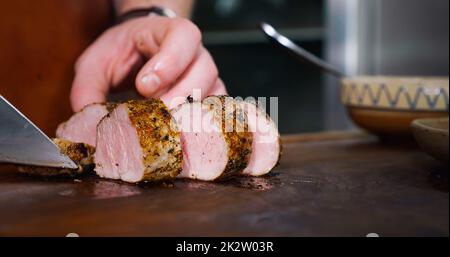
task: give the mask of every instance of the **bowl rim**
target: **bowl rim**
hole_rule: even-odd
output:
[[[422,84],[425,83],[442,84],[441,86],[445,87],[449,87],[449,77],[441,76],[404,76],[398,75],[400,76],[392,75],[387,76],[381,75],[358,75],[354,76],[344,77],[341,79],[341,83],[344,84],[352,83],[358,85],[362,85],[375,82],[388,84],[390,82],[405,83],[405,85],[417,85],[426,86]]]
[[[447,117],[443,118],[423,118],[414,120],[411,124],[412,128],[425,129],[433,132],[440,133],[444,134],[448,136],[449,134],[449,129],[437,128],[439,127],[431,126],[428,123],[428,122],[433,121],[433,122],[440,121],[449,121],[449,118]]]

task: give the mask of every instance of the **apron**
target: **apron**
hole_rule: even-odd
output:
[[[0,15],[0,93],[21,111],[49,136],[54,136],[54,132],[58,124],[68,118],[72,113],[69,100],[69,93],[74,74],[73,67],[76,60],[86,47],[111,24],[113,16],[112,0],[40,0],[36,1],[24,0],[15,0],[2,2],[2,15]]]

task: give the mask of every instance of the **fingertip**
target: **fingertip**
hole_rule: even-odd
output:
[[[82,97],[80,97],[80,92],[79,87],[78,87],[74,84],[72,87],[70,94],[70,101],[72,109],[73,112],[77,112],[81,110],[82,108]]]
[[[72,88],[70,96],[70,100],[72,109],[74,112],[78,112],[84,108],[87,105],[94,103],[102,103],[106,102],[106,95],[98,90],[97,91],[95,87],[83,87],[74,85]]]
[[[154,95],[160,88],[162,83],[160,77],[156,72],[152,71],[143,71],[138,74],[138,75],[135,82],[137,91],[143,96],[146,97],[150,97]]]
[[[71,103],[72,111],[74,112],[78,112],[86,105],[82,99],[80,98],[71,96]]]

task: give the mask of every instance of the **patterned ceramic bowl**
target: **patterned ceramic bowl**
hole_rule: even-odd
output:
[[[410,77],[368,77],[359,77],[345,78],[342,80],[341,99],[353,121],[361,127],[377,134],[386,135],[409,135],[411,131],[410,127],[413,120],[421,118],[448,117],[449,105],[449,78],[430,77],[426,78]]]

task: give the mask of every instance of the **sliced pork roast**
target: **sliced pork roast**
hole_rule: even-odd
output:
[[[172,117],[167,108],[161,100],[151,99],[150,100],[142,101],[133,100],[116,106],[111,112],[100,121],[97,128],[97,140],[95,156],[95,171],[101,177],[115,179],[120,179],[128,182],[151,181],[174,179],[180,173],[182,166],[182,155],[181,150],[180,135],[176,128],[172,129]]]
[[[269,173],[278,163],[281,153],[281,142],[279,133],[276,125],[273,120],[269,117],[265,111],[258,107],[253,103],[245,101],[239,101],[240,105],[247,115],[249,129],[253,135],[253,141],[252,152],[248,166],[242,172],[244,175],[259,176]]]
[[[56,132],[56,137],[74,142],[83,143],[95,146],[96,142],[96,129],[97,125],[103,117],[107,115],[110,110],[116,105],[112,103],[110,104],[92,104],[85,107],[80,111],[76,113],[67,121],[59,125]]]
[[[183,170],[178,177],[212,181],[222,179],[241,172],[247,165],[250,158],[252,143],[252,134],[246,131],[248,130],[245,120],[245,114],[237,104],[233,101],[227,101],[225,96],[218,97],[208,97],[202,102],[187,102],[172,110],[172,114],[181,133],[181,141],[183,156]]]
[[[84,173],[92,171],[94,168],[94,160],[93,158],[95,149],[93,147],[87,144],[81,143],[76,143],[69,141],[57,138],[53,139],[54,143],[60,148],[62,153],[66,155],[71,159],[78,165],[78,169],[48,168],[50,167],[24,166],[18,166],[18,170],[23,173],[40,176],[53,176],[66,175],[75,176]]]

